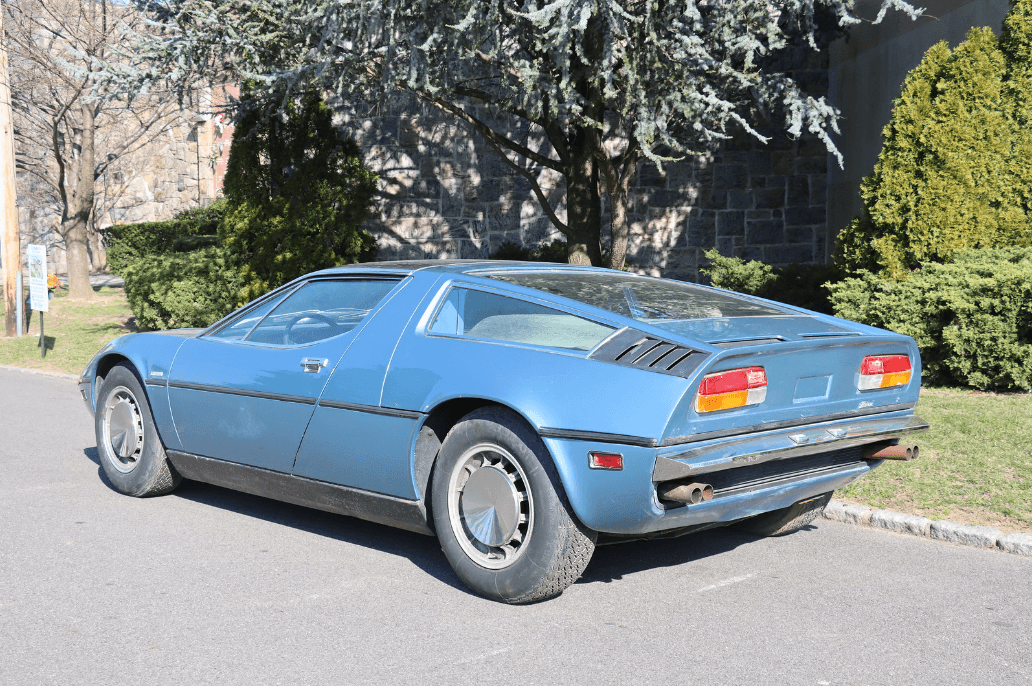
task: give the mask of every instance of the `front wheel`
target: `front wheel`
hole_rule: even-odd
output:
[[[593,552],[596,534],[582,526],[573,516],[560,481],[540,437],[517,415],[501,408],[484,408],[467,415],[447,435],[434,471],[431,496],[435,528],[443,550],[455,572],[472,590],[486,597],[513,604],[534,602],[558,595],[581,576]]]
[[[146,395],[134,372],[124,363],[113,367],[104,379],[97,396],[95,416],[95,432],[101,464],[107,477],[119,492],[138,497],[164,494],[173,490],[181,479],[169,462],[152,417]]]

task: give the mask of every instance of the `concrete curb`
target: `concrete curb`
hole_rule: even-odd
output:
[[[28,368],[23,368],[5,365],[0,365],[0,369],[5,370],[24,373],[40,375],[77,381],[79,377],[75,375],[43,370]]]
[[[873,510],[867,507],[847,504],[833,499],[824,510],[823,518],[848,524],[875,528],[973,547],[996,550],[1032,558],[1032,535],[1021,533],[1003,534],[1000,530],[990,527],[965,525],[945,520],[933,521],[927,518],[885,510]]]

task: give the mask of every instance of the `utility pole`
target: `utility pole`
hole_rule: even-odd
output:
[[[2,260],[5,278],[4,282],[5,326],[7,337],[13,337],[17,335],[16,305],[22,294],[17,292],[17,276],[21,268],[20,247],[16,187],[13,120],[9,82],[8,58],[3,29],[4,4],[0,3],[0,244],[2,248]]]

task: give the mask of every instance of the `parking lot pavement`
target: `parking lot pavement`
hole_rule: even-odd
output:
[[[472,596],[454,576],[433,538],[189,482],[170,496],[138,500],[117,494],[101,476],[91,423],[72,381],[0,369],[0,684],[355,684],[359,683],[496,684],[1032,684],[1032,559],[820,520],[808,530],[777,539],[758,539],[723,531],[599,548],[581,580],[556,600],[525,607],[508,607]]]

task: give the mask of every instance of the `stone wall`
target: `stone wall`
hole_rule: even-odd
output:
[[[697,281],[704,251],[715,246],[723,253],[780,265],[792,262],[823,262],[829,240],[826,218],[828,155],[822,143],[813,139],[793,140],[774,132],[768,144],[742,137],[708,154],[664,166],[662,174],[653,164],[641,162],[632,192],[631,227],[627,263],[632,271]],[[378,239],[381,259],[485,258],[509,241],[530,247],[561,237],[542,210],[527,181],[503,162],[481,138],[460,122],[424,104],[412,102],[385,113],[369,113],[359,118],[339,117],[338,124],[360,144],[369,165],[381,175],[381,192],[377,202],[378,217],[368,227]],[[800,49],[782,55],[783,65],[808,92],[827,92],[826,54]],[[547,153],[545,142],[517,121],[489,120],[494,127],[534,149]],[[546,169],[537,178],[564,221],[562,177]]]

